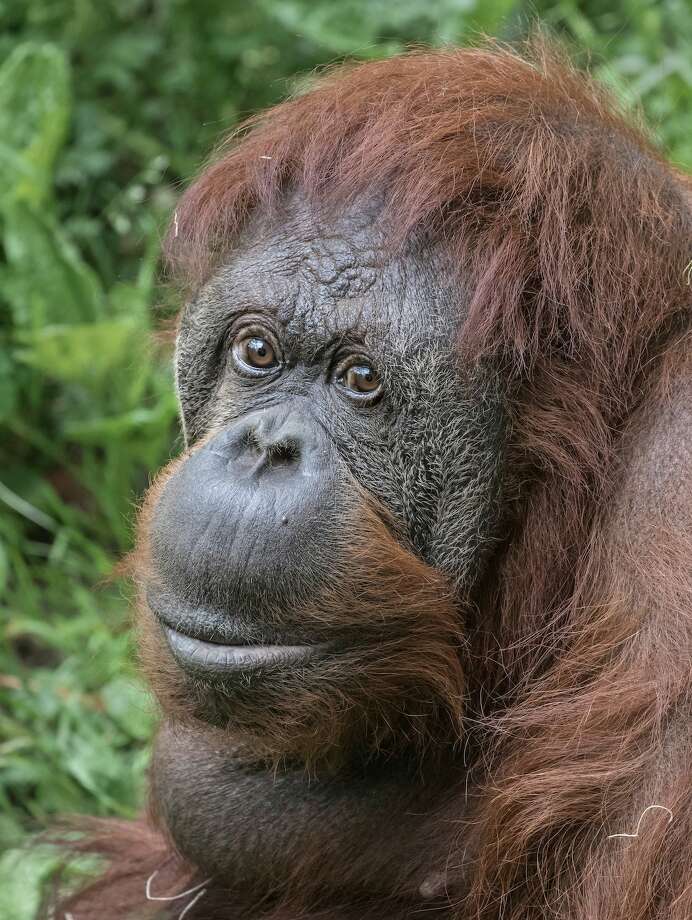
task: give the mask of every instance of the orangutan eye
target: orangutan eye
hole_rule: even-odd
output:
[[[379,396],[381,389],[381,379],[379,373],[369,364],[363,361],[359,361],[345,367],[336,378],[336,383],[352,397],[370,402]]]
[[[254,334],[241,336],[233,343],[232,350],[233,358],[237,369],[241,372],[250,373],[254,375],[268,373],[276,369],[280,363],[276,348],[268,338],[261,334]]]

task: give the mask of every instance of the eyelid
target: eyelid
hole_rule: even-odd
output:
[[[265,334],[278,341],[279,337],[273,323],[261,315],[255,314],[243,314],[236,317],[234,321],[230,324],[228,334],[231,340],[236,340],[240,335]]]
[[[333,363],[332,379],[336,379],[342,375],[350,367],[357,365],[368,365],[376,369],[374,361],[365,352],[357,350],[350,350],[346,352],[342,349],[334,356]]]

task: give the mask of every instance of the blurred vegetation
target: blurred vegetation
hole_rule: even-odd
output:
[[[522,3],[509,0],[225,0],[0,0],[0,571],[0,865],[0,916],[22,920],[33,916],[42,880],[53,871],[56,855],[39,848],[30,859],[15,847],[55,813],[132,814],[139,802],[154,711],[131,666],[126,585],[108,579],[118,558],[130,547],[133,509],[151,474],[179,447],[169,350],[153,334],[159,320],[172,312],[171,295],[156,282],[159,240],[180,186],[193,174],[217,139],[242,117],[287,95],[316,67],[348,57],[369,58],[395,53],[413,43],[439,44],[472,42],[480,31],[511,39],[522,36],[535,16],[574,44],[576,58],[612,86],[627,107],[642,106],[658,140],[681,167],[692,165],[689,113],[692,100],[692,0],[621,0],[604,7],[600,0]]]

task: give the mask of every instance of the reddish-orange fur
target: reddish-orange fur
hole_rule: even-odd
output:
[[[459,848],[449,854],[449,916],[482,920],[531,920],[546,917],[592,920],[685,920],[692,915],[692,836],[691,709],[692,519],[688,453],[677,483],[659,485],[658,469],[677,457],[674,445],[657,460],[657,445],[676,436],[666,419],[677,419],[690,403],[690,285],[685,276],[692,224],[688,187],[592,84],[539,47],[526,58],[498,48],[416,54],[337,71],[308,93],[254,119],[182,198],[168,242],[168,259],[193,289],[229,249],[251,211],[272,209],[289,183],[317,201],[338,204],[368,193],[384,195],[384,226],[394,227],[394,244],[421,227],[446,241],[474,295],[459,347],[468,360],[494,359],[512,383],[512,468],[517,484],[511,540],[473,616],[468,683],[483,702],[469,724],[482,749],[480,795],[459,826]],[[652,803],[667,808],[646,814],[637,840],[609,836],[635,830],[640,814]],[[406,917],[408,909],[372,907],[374,917]],[[335,919],[367,915],[336,910],[309,916]],[[200,918],[232,916],[208,903]],[[76,920],[112,914],[76,912]],[[279,908],[272,918],[298,917]],[[143,903],[132,883],[132,905]],[[466,853],[464,875],[454,872]]]
[[[300,678],[293,687],[282,686],[270,709],[249,712],[250,730],[238,730],[239,703],[233,710],[233,733],[235,746],[248,745],[253,762],[262,758],[278,766],[287,757],[299,757],[311,770],[315,762],[336,761],[357,742],[381,753],[411,746],[422,752],[438,741],[457,739],[461,732],[465,681],[458,651],[463,642],[458,614],[447,580],[402,546],[383,523],[381,508],[376,514],[364,494],[349,519],[342,524],[349,537],[348,572],[334,578],[334,586],[300,609],[301,623],[336,627],[361,624],[362,610],[374,611],[384,635],[368,652],[344,653],[330,672],[322,673],[321,682],[333,680],[336,690],[325,697]],[[180,670],[166,649],[166,642],[141,596],[138,606],[139,645],[141,661],[165,712],[183,721],[194,715],[195,687],[181,681]],[[180,461],[175,459],[148,494],[140,519],[139,546],[133,573],[141,586],[149,569],[147,545],[150,511],[168,474]],[[341,676],[353,673],[360,675],[353,687],[345,686]],[[200,704],[209,690],[201,690]]]

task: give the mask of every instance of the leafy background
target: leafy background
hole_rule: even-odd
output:
[[[480,30],[511,39],[521,36],[536,16],[574,45],[575,56],[612,87],[627,108],[643,107],[656,138],[680,167],[692,166],[692,132],[688,121],[692,96],[692,0],[620,0],[605,7],[601,0],[523,3],[512,0],[137,0],[0,0],[0,627],[0,916],[24,920],[34,916],[42,883],[54,871],[57,855],[45,846],[21,847],[55,813],[133,814],[140,801],[154,711],[132,668],[127,586],[112,577],[115,562],[131,546],[133,510],[153,471],[180,447],[168,349],[155,330],[176,306],[156,275],[159,241],[180,186],[196,171],[211,147],[238,119],[287,95],[316,67],[348,57],[369,58],[394,53],[413,43],[439,44],[472,42]]]

